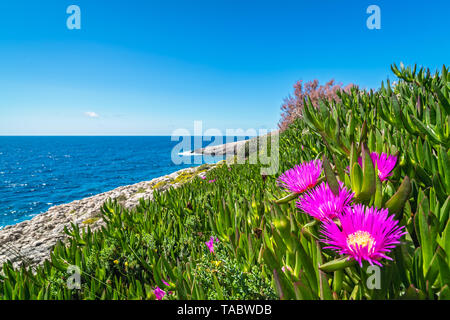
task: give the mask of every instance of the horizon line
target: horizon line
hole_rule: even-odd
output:
[[[0,135],[0,137],[172,137],[172,135]],[[174,137],[214,137],[217,135],[208,136],[210,135],[174,135]],[[257,137],[255,136],[239,135],[236,135],[232,136],[228,136],[231,137]],[[226,135],[222,135],[219,137],[227,137]]]

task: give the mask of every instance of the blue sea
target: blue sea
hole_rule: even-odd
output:
[[[168,174],[180,169],[196,165],[193,156],[185,156],[183,160],[191,160],[191,164],[174,164],[171,158],[172,148],[179,143],[168,136],[124,137],[14,137],[0,136],[0,228],[29,219],[38,214],[47,211],[49,207],[70,202],[114,189],[120,186],[132,184]],[[197,162],[203,161],[202,157],[195,157]],[[207,141],[204,146],[212,143]]]

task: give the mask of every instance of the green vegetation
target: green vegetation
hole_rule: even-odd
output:
[[[182,171],[176,178],[169,183],[174,184],[178,183],[182,184],[191,181],[196,175],[197,177],[197,173],[183,172]]]
[[[147,192],[146,191],[146,189],[142,187],[138,188],[138,190],[136,192],[136,194],[143,193]]]
[[[166,185],[168,184],[168,182],[164,180],[163,180],[161,181],[160,181],[154,185],[153,184],[152,189],[155,189],[153,190],[161,188]]]
[[[86,225],[90,225],[94,223],[100,219],[100,217],[91,217],[93,218],[89,218],[83,221],[82,223]]]
[[[165,299],[450,299],[450,152],[450,74],[445,67],[440,74],[432,75],[424,69],[399,69],[392,67],[400,81],[393,88],[388,82],[377,92],[363,92],[354,87],[347,92],[339,92],[339,101],[320,100],[316,106],[309,100],[305,102],[302,115],[280,134],[279,153],[279,174],[300,163],[316,159],[324,159],[327,182],[334,189],[338,179],[355,192],[355,202],[389,209],[406,231],[400,243],[389,255],[393,260],[383,259],[380,270],[381,282],[380,289],[367,288],[368,264],[359,265],[346,260],[320,242],[320,224],[296,207],[295,201],[275,201],[288,195],[277,184],[277,176],[261,176],[261,164],[221,165],[208,172],[205,180],[193,179],[177,188],[171,188],[164,192],[154,191],[154,201],[140,199],[139,205],[130,211],[116,202],[106,201],[101,210],[106,226],[97,232],[81,230],[75,226],[65,232],[69,235],[67,244],[57,243],[49,261],[34,269],[26,266],[15,270],[9,262],[3,265],[0,277],[0,299],[156,299],[156,286],[166,292]],[[398,163],[388,181],[381,184],[376,177],[377,169],[368,155],[368,151],[398,155]],[[66,282],[70,275],[67,271],[70,265],[76,265],[81,272],[81,288],[68,289]],[[213,243],[214,252],[210,252],[206,243],[213,236],[220,240]],[[361,167],[356,161],[360,155],[365,160]],[[152,187],[156,189],[167,183],[163,181]]]

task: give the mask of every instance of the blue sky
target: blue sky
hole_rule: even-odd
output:
[[[298,80],[319,79],[322,83],[332,78],[345,84],[354,83],[366,88],[377,88],[386,77],[394,78],[390,70],[391,63],[418,64],[434,69],[450,64],[450,48],[449,1],[366,1],[362,0],[348,1],[322,0],[318,1],[191,0],[177,1],[50,0],[32,1],[17,0],[0,2],[0,135],[170,135],[177,127],[192,130],[194,120],[202,120],[204,128],[244,128],[276,128],[283,99],[292,92],[292,85]],[[73,3],[81,8],[81,30],[68,30],[66,26],[66,8]],[[367,7],[376,3],[381,9],[381,30],[370,30],[366,27]]]

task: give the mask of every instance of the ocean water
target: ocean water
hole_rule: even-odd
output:
[[[174,164],[170,157],[173,147],[179,143],[168,136],[122,137],[12,137],[0,136],[0,228],[29,219],[38,214],[47,211],[49,207],[73,201],[111,190],[117,187],[149,180],[175,171],[184,168],[196,165],[193,156],[183,156],[184,160],[191,159],[191,164]],[[202,157],[195,157],[195,161],[203,163]],[[204,142],[205,146],[212,142]]]

